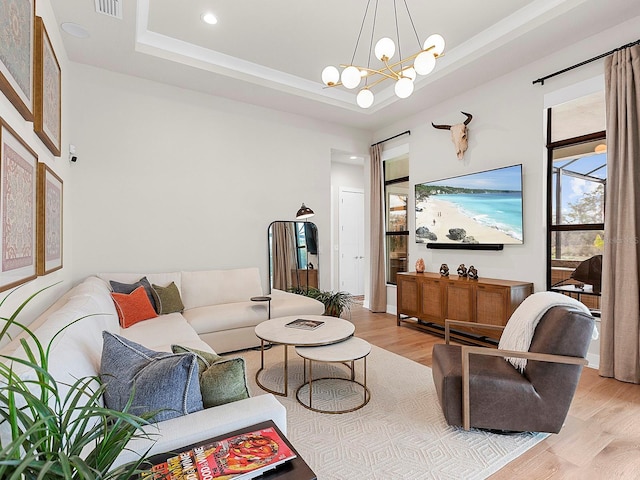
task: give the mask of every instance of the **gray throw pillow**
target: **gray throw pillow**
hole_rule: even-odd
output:
[[[156,313],[159,313],[153,294],[153,290],[146,276],[140,279],[139,281],[132,284],[117,282],[112,280],[109,282],[111,287],[112,291],[116,293],[129,294],[133,292],[137,288],[140,286],[143,286],[148,297]]]
[[[192,352],[198,357],[200,386],[204,408],[208,408],[244,399],[250,397],[247,386],[244,358],[238,358],[225,359],[212,353],[172,344],[173,353]]]
[[[203,406],[198,377],[198,365],[196,355],[191,353],[177,354],[154,351],[120,336],[103,330],[103,347],[100,371],[100,377],[105,387],[104,399],[106,407],[115,410],[123,410],[132,396],[132,402],[129,412],[140,415],[151,412],[157,412],[152,420],[158,422],[201,410]]]

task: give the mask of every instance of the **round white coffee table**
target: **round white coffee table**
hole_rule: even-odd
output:
[[[276,318],[262,322],[255,327],[255,335],[261,339],[261,367],[256,373],[256,383],[265,391],[282,396],[288,396],[288,346],[315,346],[328,345],[342,341],[352,336],[356,327],[350,322],[340,318],[315,315],[301,315]],[[284,345],[284,388],[282,392],[271,389],[265,386],[260,382],[259,377],[264,368],[264,360],[265,342]],[[295,328],[286,325],[299,320],[309,320],[305,323],[323,322],[315,329]]]
[[[317,412],[338,414],[351,412],[360,409],[370,401],[371,394],[367,386],[367,377],[366,358],[371,351],[371,345],[365,340],[355,337],[350,337],[349,339],[334,344],[323,346],[296,347],[296,353],[304,359],[304,383],[296,390],[296,398],[300,404],[306,408]],[[344,381],[363,386],[363,397],[362,402],[352,408],[340,410],[330,410],[313,407],[313,384],[325,380]],[[332,377],[313,378],[313,362],[334,363],[349,363],[351,374],[350,378]],[[355,380],[355,360],[363,359],[363,383]],[[308,405],[300,398],[300,390],[308,385],[309,394]],[[308,382],[307,379],[307,360],[308,362]]]

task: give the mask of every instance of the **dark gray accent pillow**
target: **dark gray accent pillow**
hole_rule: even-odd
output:
[[[208,408],[244,399],[250,397],[247,384],[244,359],[239,357],[227,359],[212,353],[172,344],[173,353],[186,352],[192,352],[198,357],[200,386],[204,408]]]
[[[105,386],[104,401],[106,407],[115,410],[123,410],[132,396],[132,402],[129,412],[140,415],[150,412],[157,412],[152,420],[158,422],[204,409],[199,385],[197,356],[192,353],[175,354],[166,352],[157,352],[117,335],[103,330],[103,347],[100,371],[100,378]]]
[[[156,305],[156,310],[158,314],[166,314],[178,312],[179,313],[184,311],[184,305],[181,299],[180,293],[174,282],[169,283],[165,288],[155,284],[152,284],[152,292]]]
[[[159,313],[153,294],[153,290],[146,276],[140,279],[139,281],[132,284],[123,283],[111,280],[109,283],[113,292],[117,293],[128,294],[132,293],[134,290],[140,286],[143,286],[148,297],[156,313]]]

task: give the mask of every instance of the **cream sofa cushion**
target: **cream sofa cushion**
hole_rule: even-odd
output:
[[[246,327],[254,327],[263,321],[267,320],[267,312],[265,306],[254,302],[249,301],[247,302],[239,302],[226,304],[212,305],[189,309],[184,311],[183,315],[194,330],[199,334],[230,330]]]
[[[322,315],[325,309],[324,304],[319,301],[306,296],[280,290],[273,289],[270,295],[272,299],[271,304],[271,318],[275,318],[298,315]]]
[[[188,272],[182,271],[182,299],[186,310],[189,309],[212,305],[226,304],[249,301],[251,297],[262,295],[262,287],[258,268],[246,268],[242,269],[198,271]]]
[[[57,381],[59,390],[63,397],[69,389],[68,385],[74,383],[77,379],[96,376],[100,366],[102,346],[102,330],[117,333],[120,329],[113,305],[110,312],[106,313],[98,298],[101,294],[91,295],[87,293],[87,289],[100,291],[100,286],[79,288],[80,294],[76,294],[78,289],[72,290],[67,302],[57,310],[47,314],[46,321],[33,331],[45,350],[51,342],[48,370]],[[21,364],[14,363],[14,372],[24,379],[35,379],[36,375],[33,370]],[[21,345],[11,355],[20,358],[26,358],[26,354]],[[28,338],[27,343],[34,349],[34,342]]]
[[[171,345],[177,344],[203,350],[210,351],[211,349],[207,344],[202,341],[194,329],[190,326],[182,315],[178,313],[172,313],[139,322],[126,329],[121,329],[118,333],[129,340],[139,343],[153,350],[159,351],[172,352]]]
[[[216,305],[211,305],[185,310],[183,315],[194,330],[199,334],[203,334],[256,326],[261,322],[268,319],[268,308],[266,302],[261,302],[243,301],[245,302],[228,303]],[[325,306],[320,302],[305,296],[273,289],[271,296],[271,318],[298,315],[323,315]]]

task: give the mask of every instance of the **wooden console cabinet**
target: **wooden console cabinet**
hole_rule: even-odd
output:
[[[315,288],[318,288],[318,269],[292,269],[292,277],[294,285],[301,288],[307,286]]]
[[[455,275],[444,277],[437,273],[422,273],[408,272],[397,274],[397,322],[399,326],[404,322],[410,322],[414,325],[436,333],[443,331],[445,319],[459,320],[496,325],[505,325],[516,307],[529,295],[533,293],[533,283],[484,278],[475,280]],[[469,335],[457,336],[461,339],[474,343],[494,343],[499,337],[499,332],[491,330],[476,328]]]

